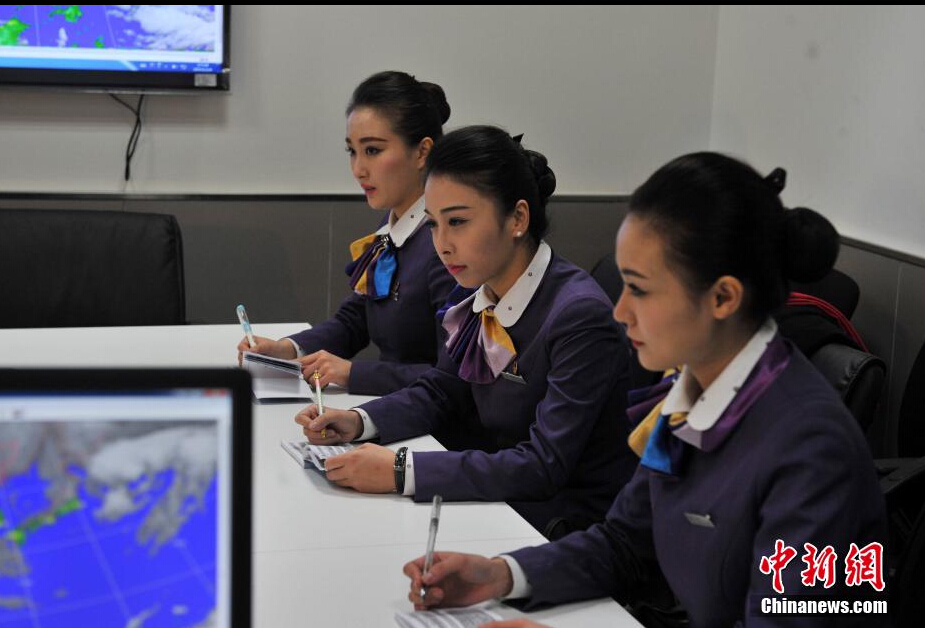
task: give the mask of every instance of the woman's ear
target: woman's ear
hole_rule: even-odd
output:
[[[527,234],[529,229],[530,219],[529,205],[525,200],[521,199],[515,205],[514,211],[509,217],[511,223],[512,233],[516,239],[521,238]]]
[[[734,276],[725,275],[718,278],[714,283],[710,290],[710,303],[713,317],[718,320],[724,320],[729,318],[742,308],[744,296],[744,287],[741,281]]]
[[[417,147],[414,151],[413,157],[415,162],[415,167],[420,170],[424,169],[426,163],[426,159],[433,147],[434,143],[431,137],[424,137],[419,143]]]

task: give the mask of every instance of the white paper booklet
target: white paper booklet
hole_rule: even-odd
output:
[[[475,606],[464,608],[438,609],[437,610],[396,613],[395,619],[400,628],[476,628],[486,623],[504,619],[501,615],[486,609],[482,606]]]
[[[282,448],[288,453],[304,468],[316,467],[319,471],[325,471],[324,462],[326,458],[350,451],[355,447],[350,444],[325,446],[313,445],[306,441],[289,441],[283,440],[281,443]]]
[[[271,357],[250,352],[244,352],[242,366],[251,373],[254,397],[259,401],[295,401],[299,400],[312,401],[313,397],[311,388],[301,375],[301,364],[296,360],[290,360]]]

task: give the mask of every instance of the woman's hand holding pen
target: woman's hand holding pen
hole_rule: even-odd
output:
[[[317,404],[311,404],[298,413],[295,417],[295,422],[303,427],[303,432],[310,443],[317,445],[329,445],[349,442],[359,437],[363,431],[363,424],[359,414],[352,410],[344,410],[329,408],[325,408],[324,414],[320,414]]]
[[[392,492],[396,489],[394,470],[395,452],[387,448],[369,443],[365,443],[352,451],[325,459],[325,474],[328,480],[346,488],[350,488],[363,493],[387,493]]]
[[[326,351],[321,350],[299,358],[302,368],[302,373],[306,381],[317,371],[320,377],[319,382],[322,387],[332,383],[347,389],[352,364],[349,360],[345,360]]]
[[[294,359],[298,356],[296,350],[292,343],[285,339],[279,340],[256,336],[254,338],[256,345],[251,347],[246,335],[237,346],[239,366],[243,358],[243,352],[246,351],[283,359]]]
[[[411,588],[408,598],[413,603],[416,610],[424,610],[430,607],[448,607],[467,606],[491,599],[499,598],[508,594],[514,585],[510,569],[504,559],[498,558],[491,559],[476,555],[451,552],[435,552],[432,566],[426,576],[423,572],[425,556],[405,564],[403,571],[411,580]],[[426,593],[423,600],[420,595],[422,587],[426,587]]]

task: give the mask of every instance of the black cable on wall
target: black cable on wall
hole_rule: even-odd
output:
[[[110,97],[125,107],[135,115],[135,122],[126,148],[124,177],[125,181],[129,181],[131,174],[131,161],[134,155],[140,135],[142,127],[142,107],[145,98],[144,94],[139,95],[137,105],[133,107],[115,94],[110,94]]]

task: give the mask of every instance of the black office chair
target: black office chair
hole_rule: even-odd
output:
[[[838,308],[848,319],[852,317],[859,301],[859,286],[851,277],[834,268],[819,281],[808,283],[792,282],[791,291],[813,295],[823,299]]]
[[[922,507],[896,560],[890,584],[890,614],[894,628],[909,628],[920,626],[925,615],[925,507]]]
[[[886,364],[882,359],[866,351],[863,341],[847,320],[855,310],[860,295],[856,281],[843,273],[833,269],[822,280],[811,283],[791,285],[793,290],[821,300],[825,303],[800,304],[807,299],[791,300],[774,315],[781,334],[793,342],[834,387],[865,432],[874,421],[882,394],[886,375]],[[830,310],[832,305],[844,316],[840,318]]]
[[[614,304],[617,302],[623,289],[623,281],[618,268],[615,262],[613,254],[607,254],[598,261],[591,270],[590,274],[596,281]]]
[[[890,435],[895,439],[898,457],[894,458],[874,460],[879,474],[884,479],[883,485],[885,489],[895,484],[907,482],[907,477],[914,477],[921,472],[921,504],[925,507],[925,428],[923,414],[925,410],[925,343],[923,343],[907,379],[894,432]],[[911,509],[907,507],[907,515],[914,516],[918,511],[918,502],[914,502]],[[918,470],[917,460],[922,469]]]
[[[57,210],[0,210],[0,228],[4,241],[0,251],[0,292],[3,296],[3,305],[0,309],[0,328],[172,325],[185,323],[185,298],[181,231],[175,218],[170,215],[105,211]]]
[[[920,626],[925,613],[925,457],[920,458],[881,460],[876,461],[879,472],[883,473],[887,466],[892,466],[892,471],[880,479],[880,486],[886,502],[889,528],[889,541],[886,558],[887,589],[890,595],[890,616],[895,628]]]
[[[925,408],[925,344],[923,344],[907,380],[895,433],[900,458],[874,460],[880,478],[880,485],[886,501],[890,530],[890,562],[893,579],[891,583],[891,614],[896,627],[919,625],[925,613],[925,464],[923,414]]]
[[[886,365],[883,360],[873,355],[846,345],[834,343],[822,346],[811,356],[810,360],[836,390],[863,430],[867,430],[873,422],[878,405],[883,391],[886,373]]]
[[[897,439],[898,455],[905,457],[912,457],[925,456],[925,343],[923,343],[914,362],[906,383],[898,417],[897,428]]]

